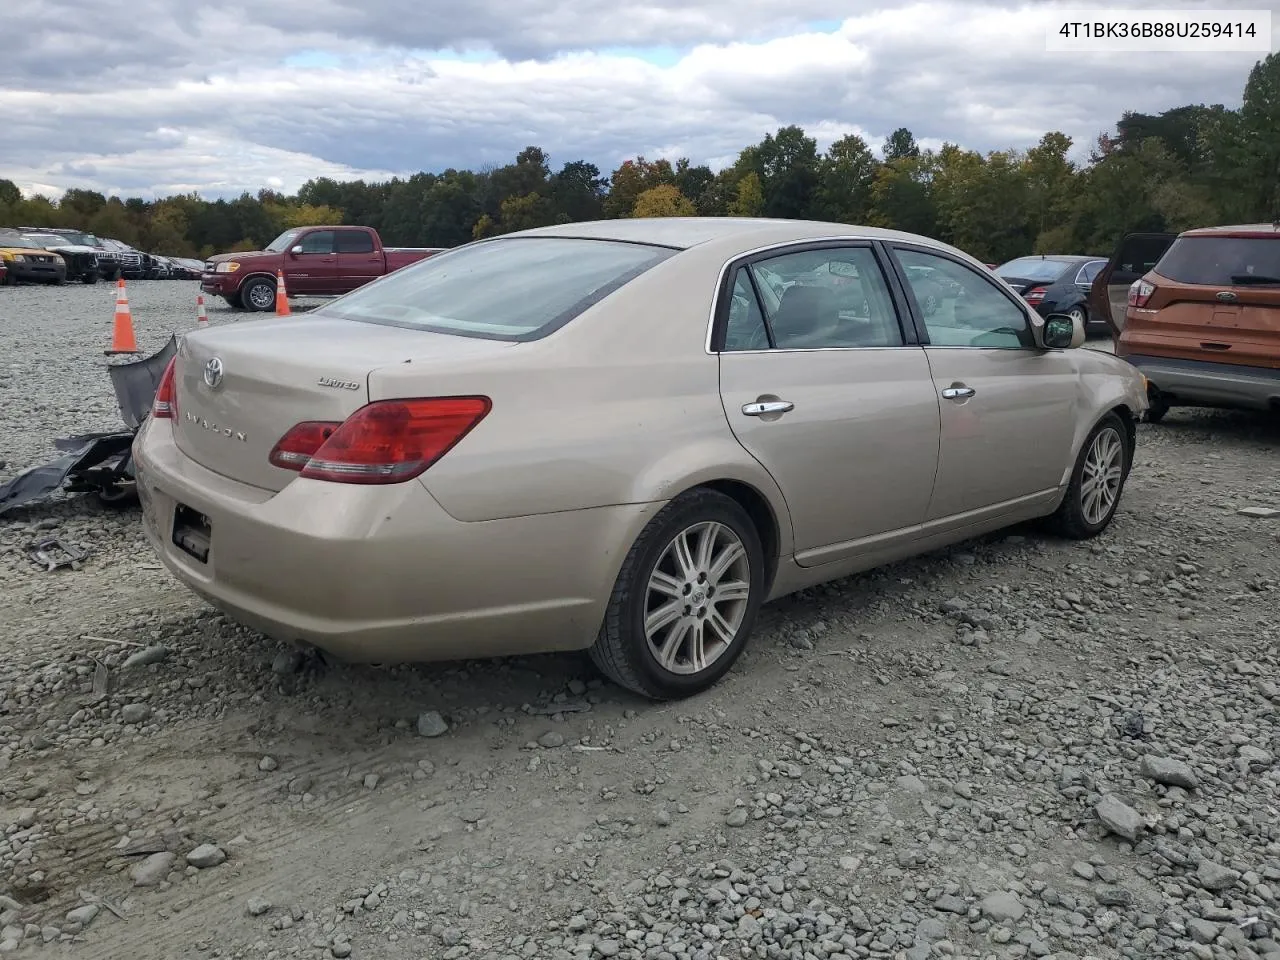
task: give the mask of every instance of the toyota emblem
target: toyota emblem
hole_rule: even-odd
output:
[[[217,388],[223,380],[223,364],[220,358],[214,357],[207,361],[204,367],[203,379],[207,386],[211,388]]]

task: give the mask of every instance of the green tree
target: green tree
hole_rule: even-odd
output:
[[[584,161],[573,161],[566,164],[550,178],[546,195],[556,214],[556,219],[565,222],[575,222],[598,219],[603,215],[604,199],[608,183],[595,165]]]
[[[934,157],[918,154],[900,157],[884,162],[878,167],[872,186],[872,211],[870,219],[873,225],[903,230],[928,236],[934,233],[937,222],[937,212],[931,191]]]
[[[1037,237],[1066,229],[1068,237],[1074,228],[1077,194],[1077,170],[1067,156],[1072,146],[1071,138],[1059,132],[1049,132],[1044,135],[1036,146],[1028,150],[1023,164],[1025,174],[1027,207],[1032,237]],[[1069,249],[1072,244],[1068,241],[1061,249]]]
[[[804,218],[812,215],[819,178],[816,141],[806,135],[799,126],[790,125],[764,137],[761,142],[743,151],[737,165],[742,171],[755,173],[760,180],[764,197],[763,213],[769,217]]]
[[[737,185],[735,198],[732,204],[730,212],[735,216],[746,217],[757,217],[761,215],[765,206],[765,199],[759,175],[752,171],[741,177]]]
[[[882,148],[883,157],[886,162],[915,158],[919,157],[921,152],[912,132],[906,126],[895,129],[887,138]]]
[[[865,141],[859,135],[851,134],[833,142],[819,162],[815,214],[823,219],[853,224],[865,223],[870,219],[872,204],[872,189],[878,164]]]
[[[535,192],[518,197],[510,197],[502,201],[500,211],[499,232],[506,233],[549,225],[555,222],[554,210],[547,199]]]
[[[1239,112],[1239,147],[1235,152],[1240,162],[1245,191],[1251,206],[1252,215],[1249,219],[1270,220],[1280,216],[1280,53],[1271,53],[1252,68],[1245,86],[1242,106]]]
[[[663,184],[647,190],[640,194],[631,213],[631,217],[686,217],[696,215],[697,211],[692,201],[685,197],[674,184]]]

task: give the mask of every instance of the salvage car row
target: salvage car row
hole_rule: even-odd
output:
[[[19,226],[15,227],[0,227],[0,283],[12,284],[21,283],[59,284],[68,282],[95,283],[99,280],[194,279],[199,277],[201,266],[199,261],[145,253],[119,241],[68,228]]]

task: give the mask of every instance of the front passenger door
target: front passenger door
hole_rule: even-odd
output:
[[[941,405],[941,432],[938,472],[926,518],[940,529],[962,526],[1027,506],[1027,501],[1054,495],[1071,456],[1079,394],[1075,361],[1071,351],[1040,349],[1034,344],[1027,307],[1003,290],[991,275],[939,250],[905,244],[892,244],[907,289]]]

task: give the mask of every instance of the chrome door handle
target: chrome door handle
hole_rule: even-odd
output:
[[[744,404],[741,409],[743,414],[747,416],[762,416],[772,414],[780,414],[788,412],[794,409],[794,405],[791,401],[776,401],[756,402]]]
[[[976,392],[974,388],[966,387],[952,387],[944,388],[941,392],[941,396],[946,399],[956,400],[957,399],[962,399],[974,396]]]

